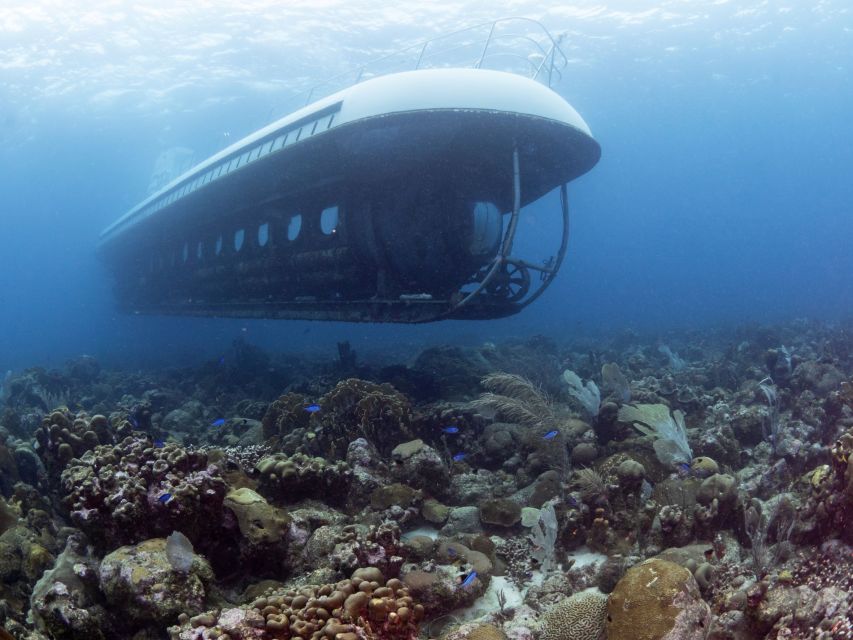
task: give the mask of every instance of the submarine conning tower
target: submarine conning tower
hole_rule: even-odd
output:
[[[358,70],[355,84],[316,99],[317,90],[310,92],[305,105],[203,161],[140,203],[103,231],[98,249],[113,274],[120,309],[137,313],[409,323],[448,319],[498,318],[516,313],[540,296],[559,270],[567,249],[569,213],[566,184],[594,167],[601,151],[582,117],[549,86],[567,62],[557,42],[534,20],[506,19],[453,33],[452,53],[463,48],[477,53],[468,66],[444,66],[436,39],[405,50],[418,58],[410,70],[371,76],[365,67]],[[538,262],[513,253],[513,245],[522,208],[558,189],[563,233],[550,260]],[[486,67],[489,60],[511,57],[499,45],[504,35],[511,37],[510,49],[528,74]],[[521,40],[535,52],[525,57],[518,52],[517,26],[520,22],[539,35]]]

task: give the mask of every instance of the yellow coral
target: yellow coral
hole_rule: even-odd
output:
[[[829,477],[831,473],[831,466],[824,464],[814,469],[809,475],[809,479],[812,489],[818,491],[821,486]]]

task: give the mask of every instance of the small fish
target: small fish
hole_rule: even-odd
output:
[[[442,432],[449,434],[456,434],[460,431],[459,427],[455,426],[447,426],[442,428]]]
[[[154,440],[153,444],[155,448],[163,448],[165,443],[163,440]]]
[[[457,551],[452,547],[448,547],[447,550],[448,555],[452,558],[457,556]]]
[[[557,430],[552,430],[545,434],[543,437],[544,440],[551,440],[555,438],[559,433],[559,431]]]
[[[320,412],[321,408],[318,404],[313,404],[309,405],[304,409],[309,413],[315,413]]]
[[[467,455],[466,453],[456,453],[451,459],[455,462],[459,462],[465,459]]]
[[[220,418],[215,420],[211,423],[211,426],[216,427],[217,427],[225,425],[226,421],[224,418]]]
[[[165,505],[169,503],[173,498],[172,494],[170,493],[163,493],[165,494],[160,495],[158,499],[160,503]]]
[[[477,571],[473,570],[471,572],[464,580],[461,584],[460,587],[464,589],[470,586],[473,582],[478,576]]]
[[[676,464],[677,472],[680,477],[686,477],[691,475],[691,465],[688,463],[682,462]]]
[[[139,428],[139,424],[138,420],[134,417],[132,416],[128,416],[128,420],[132,425],[135,428]]]
[[[225,356],[221,356],[218,361],[219,366],[220,365],[223,365],[225,362]]]

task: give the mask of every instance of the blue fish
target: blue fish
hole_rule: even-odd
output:
[[[155,448],[163,448],[165,444],[163,440],[154,440],[153,444]]]
[[[225,418],[221,418],[214,420],[211,424],[211,426],[216,427],[223,426],[226,422]]]
[[[681,462],[676,465],[679,475],[689,475],[691,471],[691,465],[685,462]]]
[[[543,437],[544,440],[550,440],[554,438],[559,434],[559,430],[552,430],[545,434]]]
[[[305,407],[305,411],[312,414],[320,411],[321,407],[317,404],[312,404]]]
[[[473,570],[463,581],[460,586],[464,589],[470,586],[473,582],[478,576],[477,571]]]
[[[447,547],[447,552],[450,557],[456,557],[457,555],[457,551],[452,547]]]
[[[139,428],[139,424],[137,419],[132,416],[128,416],[128,420],[132,425],[135,428]]]
[[[452,434],[456,434],[460,432],[459,427],[455,426],[447,426],[442,429],[443,433]]]
[[[165,505],[169,503],[173,498],[172,494],[168,493],[165,493],[160,496],[159,496],[158,500],[160,503]]]
[[[459,462],[465,459],[467,455],[466,453],[456,453],[451,459],[455,462]]]
[[[225,356],[221,356],[218,361],[219,366],[220,365],[223,365],[225,362]]]

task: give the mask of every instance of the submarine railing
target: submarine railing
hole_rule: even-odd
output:
[[[511,254],[521,210],[521,196],[520,173],[518,149],[514,147],[512,156],[513,172],[513,206],[507,230],[502,241],[500,250],[488,267],[485,275],[470,292],[438,317],[450,317],[477,298],[493,284],[502,268],[515,267],[524,282],[528,279],[530,270],[541,272],[541,285],[528,296],[526,290],[521,296],[521,300],[513,302],[520,310],[539,298],[550,285],[563,262],[568,246],[570,222],[567,188],[566,183],[560,184],[560,203],[562,218],[562,230],[560,246],[555,257],[542,265],[535,264],[522,259],[512,257]],[[508,286],[512,284],[512,274],[507,270]]]
[[[362,80],[402,70],[417,70],[425,67],[425,61],[463,49],[481,45],[480,52],[474,59],[467,59],[460,65],[443,64],[438,66],[460,66],[480,69],[490,60],[499,57],[511,57],[526,62],[530,67],[525,75],[550,86],[553,81],[561,78],[560,70],[568,66],[568,59],[560,46],[563,36],[555,39],[540,21],[525,17],[507,17],[474,25],[411,45],[374,59],[360,66],[329,78],[294,96],[293,103],[304,106],[336,90],[357,84]],[[494,52],[495,43],[513,40],[527,43],[536,55],[543,56],[537,65],[529,59],[529,48],[526,56],[514,51]],[[372,72],[371,68],[411,52],[418,52],[414,64],[402,64],[385,72]],[[488,33],[483,37],[436,49],[436,44],[466,34],[487,29]],[[514,32],[501,33],[499,27],[509,23],[529,25],[538,32],[538,39],[529,32]],[[354,75],[354,80],[342,86],[334,86],[337,82]],[[431,47],[436,50],[427,52]]]

